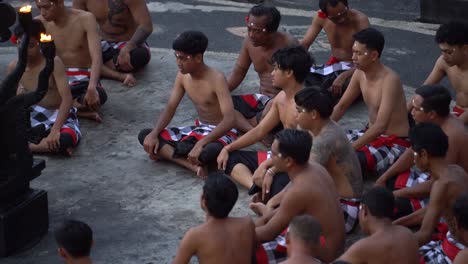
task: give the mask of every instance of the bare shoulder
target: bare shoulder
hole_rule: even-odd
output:
[[[434,68],[436,68],[445,72],[449,72],[448,71],[450,67],[445,61],[446,60],[444,60],[442,55],[440,55],[436,62],[434,66]]]
[[[282,42],[286,46],[294,45],[298,45],[298,40],[290,34],[285,32],[278,32],[278,34],[280,34]]]
[[[75,17],[79,19],[81,21],[92,22],[96,20],[94,15],[93,14],[93,13],[87,11],[76,9],[70,9],[72,10],[71,14]]]
[[[456,256],[455,261],[454,259],[454,264],[463,264],[468,263],[468,248],[465,249],[459,252]]]
[[[460,166],[456,164],[449,164],[448,166],[449,174],[452,175],[464,176],[465,178],[467,175],[467,174],[464,169]]]
[[[394,70],[387,66],[385,66],[385,71],[384,78],[389,81],[395,81],[400,82],[400,78],[399,74],[394,71]]]
[[[370,21],[369,20],[368,16],[362,12],[356,9],[352,9],[354,14],[355,14],[355,18],[358,23],[362,23]]]
[[[12,59],[14,60],[10,61],[9,65],[8,63],[7,71],[10,72],[16,67],[18,60],[16,59]]]

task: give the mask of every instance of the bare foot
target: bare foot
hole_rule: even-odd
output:
[[[91,111],[78,111],[77,114],[78,117],[80,117],[92,120],[98,123],[101,123],[102,121],[102,119],[98,112]]]
[[[206,180],[208,175],[208,172],[206,168],[202,166],[197,166],[197,168],[196,172],[197,176],[203,179],[204,180]]]
[[[263,216],[263,215],[267,209],[265,204],[261,203],[250,203],[249,206],[252,211],[259,216]]]
[[[129,87],[132,87],[136,85],[136,80],[134,76],[132,75],[134,74],[129,73],[127,74],[125,74],[125,80],[124,78],[123,84]]]

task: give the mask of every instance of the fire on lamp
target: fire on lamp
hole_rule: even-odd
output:
[[[32,9],[31,5],[24,5],[26,6],[22,6],[19,10],[20,13],[31,13],[31,7]]]
[[[19,21],[22,26],[26,28],[24,29],[28,28],[32,21],[32,18],[31,5],[25,5],[20,8],[18,14]]]
[[[48,34],[41,33],[40,36],[40,42],[44,42],[42,43],[48,42],[52,42],[53,40],[51,36],[52,35],[46,35]]]

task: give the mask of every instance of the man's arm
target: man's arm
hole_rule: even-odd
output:
[[[429,180],[424,182],[416,184],[415,186],[411,187],[404,188],[397,190],[396,189],[393,193],[395,197],[408,198],[416,198],[420,199],[429,197],[429,195],[431,191],[433,180]]]
[[[360,148],[369,143],[382,134],[386,131],[390,122],[392,113],[393,113],[396,103],[398,95],[398,89],[402,85],[400,80],[398,76],[394,75],[393,76],[389,76],[388,80],[384,80],[382,88],[382,92],[379,109],[374,123],[370,126],[368,130],[352,144],[354,149],[356,150]]]
[[[393,221],[393,224],[398,225],[400,225],[408,227],[412,227],[416,226],[421,225],[422,222],[424,218],[427,208],[421,208],[417,210],[408,215],[402,217]]]
[[[187,232],[180,243],[179,247],[175,256],[172,262],[172,264],[188,264],[192,256],[196,254],[197,248],[197,235],[193,228]]]
[[[362,73],[361,71],[357,70],[353,73],[353,75],[348,86],[348,87],[336,106],[334,107],[333,112],[330,118],[334,121],[336,121],[336,122],[341,119],[347,109],[355,100],[361,93],[359,80]]]
[[[89,11],[87,9],[86,2],[88,1],[84,0],[73,0],[72,4],[72,8],[76,9],[80,9],[85,11]]]
[[[101,65],[102,67],[102,55],[100,43],[100,38],[97,29],[98,26],[95,18],[92,13],[87,12],[82,15],[81,22],[83,27],[86,33],[88,43],[87,43],[92,62],[91,65],[91,71],[89,83],[87,93],[86,91],[85,99],[89,106],[93,110],[97,110],[99,103],[99,97],[96,88],[99,80]]]
[[[430,201],[423,219],[420,230],[415,233],[415,234],[420,246],[424,245],[429,242],[433,231],[436,227],[440,220],[442,213],[445,208],[446,204],[445,190],[448,186],[444,183],[441,183],[439,179],[433,185],[433,189],[431,190]]]
[[[433,69],[427,78],[424,82],[423,85],[437,84],[438,83],[443,79],[446,74],[446,72],[445,68],[446,64],[444,61],[442,56],[440,56],[437,60],[435,64]]]
[[[413,151],[411,147],[410,147],[400,156],[390,168],[377,179],[376,184],[381,186],[385,186],[385,182],[394,177],[405,171],[410,169],[414,164]]]
[[[241,49],[233,70],[230,74],[227,80],[228,86],[230,91],[232,91],[237,88],[244,79],[252,62],[248,51],[247,44],[248,46],[248,41],[247,36],[243,41]]]
[[[373,242],[368,243],[369,238],[363,238],[354,243],[346,252],[337,259],[338,260],[351,263],[366,263],[365,258],[364,258],[367,254],[367,252],[372,252],[372,248],[374,244]]]
[[[308,50],[310,46],[315,40],[318,35],[321,31],[325,22],[326,18],[322,18],[320,17],[316,14],[314,18],[313,17],[312,22],[300,43],[306,50]]]

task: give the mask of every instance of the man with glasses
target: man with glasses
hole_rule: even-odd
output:
[[[234,123],[233,105],[225,79],[224,74],[212,68],[205,64],[203,56],[208,44],[208,38],[200,31],[185,31],[176,38],[173,43],[173,48],[175,52],[175,57],[179,70],[177,74],[172,92],[165,108],[159,117],[153,129],[144,129],[139,133],[138,138],[151,159],[155,160],[159,158],[173,162],[194,172],[199,176],[205,178],[209,170],[216,167],[216,158],[223,147],[237,139],[237,131],[233,129]],[[199,119],[195,121],[195,125],[182,127],[166,127],[171,121],[186,92],[193,103],[197,111]]]
[[[237,128],[242,131],[246,132],[253,128],[265,115],[271,106],[271,99],[279,93],[281,89],[273,84],[271,74],[273,67],[269,61],[273,53],[279,49],[298,43],[290,34],[277,31],[281,18],[280,12],[275,7],[261,4],[252,7],[246,19],[248,33],[244,40],[235,65],[227,80],[228,86],[231,91],[238,88],[245,77],[252,63],[259,77],[260,83],[259,92],[252,94],[234,95],[233,98],[234,107],[236,111]]]
[[[329,60],[325,65],[311,67],[311,72],[306,81],[306,85],[319,85],[322,89],[330,92],[336,100],[343,94],[355,69],[352,64],[352,56],[353,34],[369,27],[369,21],[367,16],[361,12],[357,10],[349,8],[347,0],[319,0],[319,10],[314,18],[301,43],[307,50],[314,41],[322,30],[324,30],[331,46],[332,55]]]
[[[286,251],[285,236],[288,226],[295,216],[304,214],[312,216],[319,222],[322,228],[322,236],[317,258],[327,263],[335,259],[343,252],[345,237],[343,214],[338,201],[338,196],[332,179],[325,169],[319,164],[315,162],[309,162],[309,158],[312,144],[312,139],[309,132],[291,129],[284,129],[275,135],[275,139],[272,145],[272,161],[277,170],[286,173],[291,181],[291,185],[285,194],[279,207],[275,210],[268,210],[263,216],[256,220],[256,241],[260,244],[256,251],[256,259],[258,264],[269,263],[277,263],[286,258]]]
[[[468,171],[468,137],[468,131],[463,124],[461,120],[450,114],[450,108],[451,96],[448,90],[441,85],[423,85],[417,89],[411,101],[412,105],[412,109],[411,114],[416,123],[428,122],[433,123],[441,127],[444,132],[448,137],[449,144],[447,153],[444,157],[449,164],[456,164],[462,167],[466,171]],[[427,206],[429,194],[432,182],[429,172],[422,172],[414,166],[413,150],[409,148],[400,157],[387,171],[378,178],[376,184],[382,186],[386,186],[392,190],[397,198],[397,217],[401,217],[419,209]]]
[[[54,71],[49,79],[47,92],[41,101],[31,107],[31,113],[30,117],[33,136],[35,142],[30,142],[29,146],[32,152],[45,153],[60,153],[68,156],[72,155],[73,149],[78,145],[81,135],[79,123],[76,114],[77,109],[73,107],[73,101],[71,93],[67,83],[67,78],[64,65],[60,58],[57,55],[54,59]],[[42,53],[39,44],[40,34],[45,32],[43,25],[39,20],[34,19],[31,26],[30,33],[30,40],[28,44],[26,70],[22,76],[17,90],[17,94],[29,93],[35,91],[38,85],[38,76],[46,64],[46,59]],[[14,31],[19,45],[21,42],[21,38],[24,34],[24,30],[19,24]],[[8,65],[8,72],[12,72],[18,63],[15,59]]]
[[[446,75],[456,93],[456,105],[452,108],[453,113],[463,121],[465,125],[468,125],[468,40],[468,24],[464,24],[455,22],[441,25],[436,34],[435,39],[438,44],[441,51],[441,55],[437,60],[432,71],[423,84],[434,84],[439,83]]]
[[[375,187],[364,193],[361,204],[359,215],[359,222],[362,232],[369,236],[355,242],[339,259],[350,263],[389,264],[399,263],[404,264],[419,264],[418,250],[419,246],[415,236],[408,228],[392,224],[394,205],[394,197],[390,191],[382,187]]]
[[[385,41],[384,36],[374,28],[368,28],[354,34],[353,55],[353,62],[357,69],[353,75],[348,88],[334,109],[331,119],[335,121],[339,120],[357,97],[362,95],[368,110],[369,122],[365,130],[350,130],[347,134],[358,156],[363,173],[375,174],[380,175],[388,169],[409,146],[407,139],[409,128],[405,97],[400,77],[394,71],[383,64],[380,60]]]

